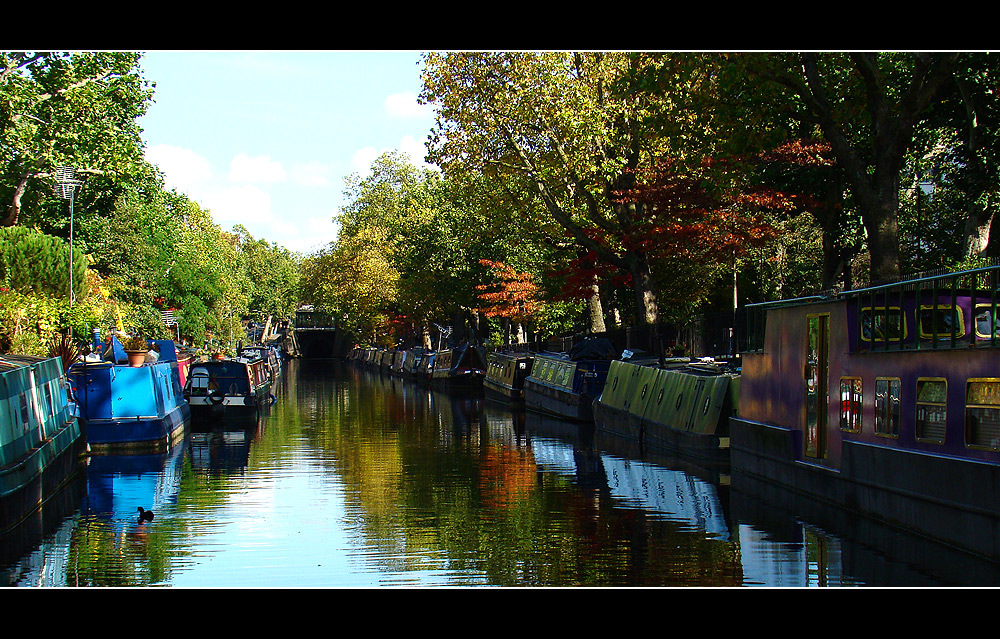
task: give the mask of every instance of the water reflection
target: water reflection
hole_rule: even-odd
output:
[[[92,457],[76,497],[68,490],[63,511],[47,507],[49,523],[21,534],[21,547],[11,543],[0,573],[8,585],[263,587],[445,586],[719,586],[996,585],[996,568],[890,531],[749,482],[723,465],[699,466],[678,458],[649,455],[631,443],[577,425],[484,400],[482,393],[440,392],[410,381],[328,361],[297,360],[282,375],[271,412],[252,423],[199,424],[170,455]],[[154,522],[138,524],[136,507],[153,508]]]

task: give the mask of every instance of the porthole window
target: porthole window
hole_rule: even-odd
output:
[[[679,393],[677,398],[675,407],[678,411],[679,410],[681,406],[683,397],[683,393]]]

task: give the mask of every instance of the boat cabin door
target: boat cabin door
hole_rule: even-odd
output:
[[[826,457],[827,449],[826,433],[828,413],[829,314],[809,315],[807,319],[807,346],[805,370],[806,400],[805,456],[822,459]]]

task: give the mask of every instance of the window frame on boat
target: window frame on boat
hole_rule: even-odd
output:
[[[860,433],[862,429],[863,407],[863,389],[862,378],[857,376],[841,376],[840,381],[840,395],[841,399],[840,420],[840,429],[845,432]],[[850,383],[853,387],[856,383],[856,388],[848,388],[849,397],[845,399],[845,383]]]
[[[914,438],[919,442],[944,445],[946,439],[947,423],[947,402],[948,382],[946,378],[940,377],[918,377],[915,383],[914,414]],[[943,392],[935,393],[934,398],[927,398],[924,392],[924,386],[943,384]],[[933,409],[940,409],[940,411],[933,410],[932,413],[940,412],[942,418],[930,420],[921,419],[921,411]],[[940,435],[926,435],[926,425],[930,423],[940,424]]]
[[[880,306],[871,305],[859,307],[859,340],[863,342],[875,343],[898,343],[906,341],[909,336],[909,324],[907,316],[901,306],[897,305]],[[884,332],[886,327],[895,328],[898,333],[887,337]],[[899,322],[894,322],[895,326],[888,323],[890,316],[899,318]],[[884,319],[881,327],[876,326],[876,320],[880,318]],[[869,319],[868,327],[864,322]],[[898,336],[901,328],[902,337]],[[866,335],[866,328],[870,334]],[[880,334],[876,336],[877,330]]]
[[[875,377],[875,389],[873,401],[874,411],[874,432],[876,436],[896,439],[900,437],[901,423],[901,400],[902,392],[901,379],[897,377]],[[879,386],[881,381],[887,383],[884,394],[886,398],[884,406],[880,406],[880,393]],[[893,386],[896,390],[895,398],[891,393]],[[895,428],[885,428],[887,423]]]
[[[918,311],[917,324],[919,338],[923,340],[944,340],[961,339],[967,336],[964,308],[955,304],[921,304]],[[957,315],[958,332],[938,330],[938,316],[948,317],[946,312],[950,310],[953,323]],[[925,318],[933,321],[933,327],[931,331],[925,331]]]
[[[975,309],[972,322],[975,327],[976,335],[976,339],[991,340],[1000,337],[1000,324],[998,324],[996,311],[997,305],[993,303],[977,303]],[[980,308],[989,313],[992,326],[992,333],[982,333],[979,329],[979,316],[981,313]]]
[[[992,438],[987,437],[984,441],[992,441],[992,444],[975,441],[973,429],[970,423],[971,411],[976,410],[986,410],[995,411],[1000,417],[1000,378],[970,378],[966,380],[964,422],[965,444],[968,448],[993,451],[1000,451],[1000,419],[995,419],[999,425],[994,429]],[[973,384],[991,384],[993,388],[988,397],[970,398]],[[975,402],[969,401],[972,399],[992,399],[992,402],[979,401]]]

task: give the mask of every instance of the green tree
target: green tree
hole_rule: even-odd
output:
[[[869,52],[834,54],[810,53],[738,54],[728,58],[735,73],[729,86],[738,87],[748,109],[760,104],[760,98],[752,95],[744,88],[762,79],[784,90],[782,94],[766,93],[766,97],[778,100],[780,108],[804,127],[811,127],[829,143],[865,227],[871,261],[870,276],[872,280],[893,279],[900,274],[899,219],[901,181],[908,153],[912,150],[918,130],[943,97],[943,87],[954,80],[958,54],[892,53]]]
[[[21,227],[0,227],[0,282],[6,288],[45,294],[52,296],[69,296],[70,264],[69,247],[63,240]],[[75,297],[80,297],[85,293],[87,265],[85,257],[75,252],[73,262],[73,281]]]
[[[56,166],[73,166],[83,175],[102,176],[105,180],[122,181],[146,170],[142,157],[141,131],[136,121],[146,110],[152,98],[152,87],[143,80],[139,66],[140,54],[132,52],[0,52],[0,203],[0,225],[9,226],[20,223],[49,230],[67,216],[65,204],[57,200],[50,189]]]

